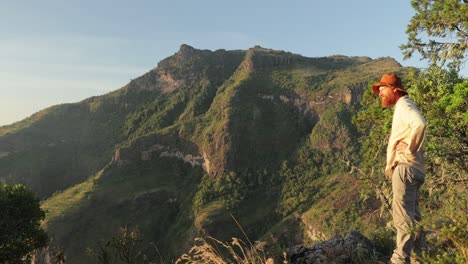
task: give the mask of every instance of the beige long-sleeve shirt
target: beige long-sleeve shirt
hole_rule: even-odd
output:
[[[415,105],[409,98],[408,96],[404,96],[399,99],[395,105],[394,110],[391,133],[387,149],[386,173],[398,163],[404,163],[414,167],[424,173],[424,160],[422,150],[424,140],[426,132],[427,123],[417,107]],[[402,152],[396,150],[396,146],[402,141],[408,145],[406,150]]]

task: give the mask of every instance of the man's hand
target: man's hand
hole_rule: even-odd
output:
[[[406,151],[408,148],[408,144],[402,141],[399,141],[396,146],[396,151],[400,153],[402,153],[406,152]]]
[[[385,175],[387,179],[391,181],[392,179],[394,169],[392,168],[387,168],[385,171]]]

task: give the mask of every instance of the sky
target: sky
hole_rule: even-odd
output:
[[[247,49],[257,45],[267,48],[287,51],[309,57],[329,56],[338,54],[350,56],[392,57],[405,66],[425,67],[426,63],[416,58],[404,61],[399,46],[406,42],[406,27],[414,13],[409,0],[356,0],[352,1],[306,0],[230,0],[146,0],[66,0],[13,0],[0,0],[0,126],[21,120],[40,110],[56,104],[77,102],[92,96],[101,95],[120,88],[133,79],[156,67],[159,61],[177,52],[181,44],[187,44],[198,49]]]

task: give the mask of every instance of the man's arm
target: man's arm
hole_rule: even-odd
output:
[[[406,152],[413,153],[419,150],[425,137],[425,133],[427,125],[426,121],[419,111],[420,110],[411,108],[406,115],[408,119],[408,124],[411,130],[410,138],[409,142],[399,142],[397,146],[397,150],[401,149],[401,150]]]

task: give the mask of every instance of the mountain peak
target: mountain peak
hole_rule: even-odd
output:
[[[178,53],[192,53],[196,50],[195,48],[191,46],[186,44],[182,44],[179,49]]]
[[[162,60],[158,63],[158,67],[178,67],[182,66],[183,63],[186,62],[190,61],[194,59],[208,57],[206,56],[210,56],[215,53],[214,52],[210,50],[206,49],[197,49],[189,45],[185,44],[181,44],[181,45],[178,51],[173,55]]]

